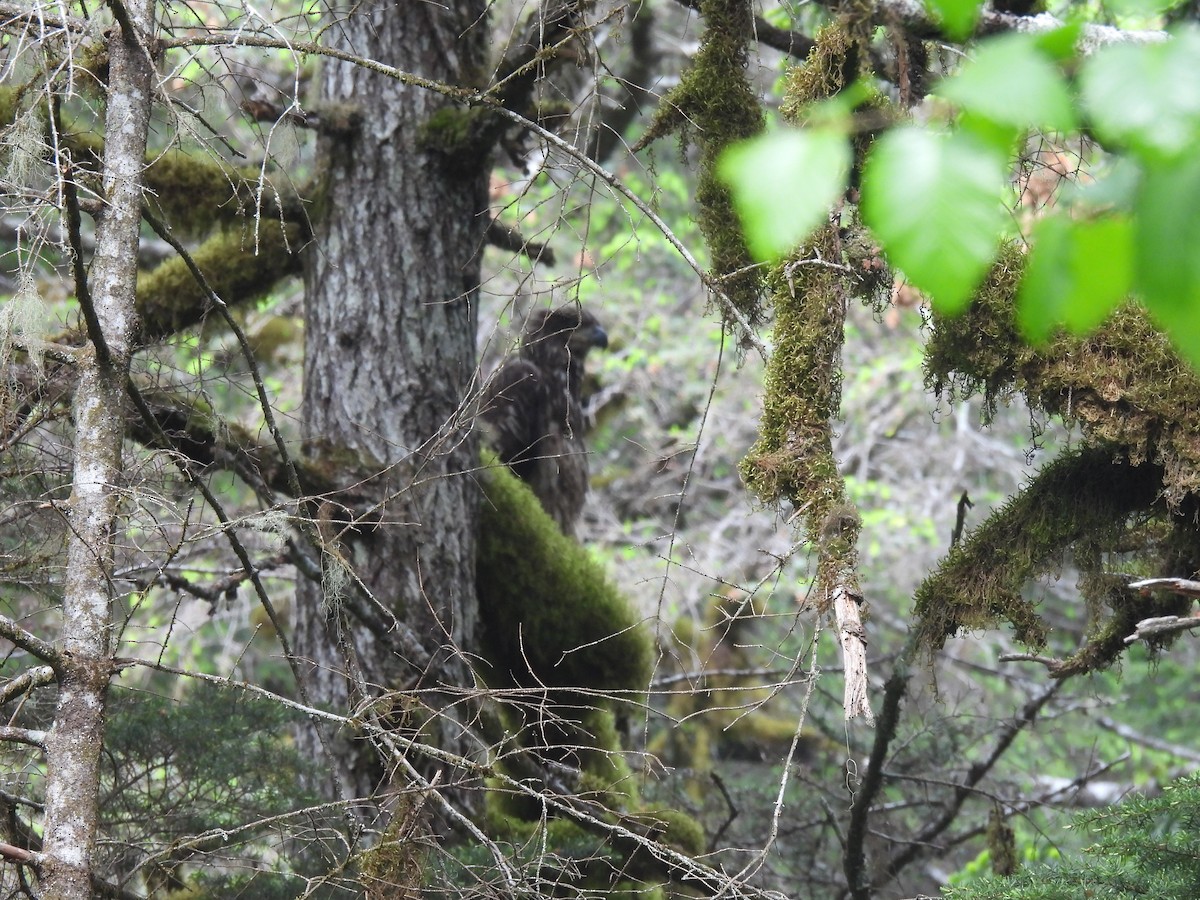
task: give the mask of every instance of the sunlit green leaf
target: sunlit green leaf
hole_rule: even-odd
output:
[[[1083,333],[1097,327],[1113,308],[1128,296],[1133,281],[1132,224],[1127,217],[1110,216],[1093,220],[1076,220],[1063,215],[1054,215],[1039,221],[1032,232],[1033,247],[1017,298],[1018,323],[1027,337],[1033,340],[1045,340],[1056,326],[1063,326],[1076,333]]]
[[[1171,156],[1193,153],[1200,134],[1200,33],[1189,30],[1159,44],[1119,44],[1102,49],[1084,63],[1080,79],[1084,104],[1101,139],[1133,150],[1144,156]]]
[[[1008,185],[1004,158],[964,135],[941,135],[910,127],[891,131],[877,142],[864,166],[862,208],[864,218],[882,244],[890,260],[943,311],[956,312],[964,306],[993,259],[1006,216],[999,199]]]
[[[851,152],[847,138],[833,129],[783,130],[731,147],[719,162],[719,176],[728,184],[752,254],[761,260],[779,257],[789,251],[820,224],[845,190],[851,159]]]
[[[957,40],[965,39],[971,35],[978,20],[983,0],[926,0],[926,7],[937,20],[948,37]]]
[[[1073,58],[1083,29],[1082,20],[1077,18],[1059,27],[1048,31],[1037,33],[1034,37],[1035,45],[1053,60],[1064,61]]]
[[[939,85],[937,92],[966,110],[995,122],[1020,128],[1043,127],[1065,131],[1074,130],[1076,122],[1072,101],[1065,79],[1057,67],[1039,47],[1035,35],[1011,34],[989,40],[981,44],[974,58],[963,65],[958,74]]]
[[[1194,364],[1200,365],[1200,214],[1200,155],[1178,161],[1147,167],[1135,202],[1136,228],[1134,245],[1136,285],[1152,314],[1164,325],[1175,344],[1188,355]]]

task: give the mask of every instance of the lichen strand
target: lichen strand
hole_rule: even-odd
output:
[[[668,134],[678,132],[684,142],[693,137],[700,149],[697,189],[698,224],[708,246],[712,270],[723,291],[748,321],[758,323],[762,321],[761,281],[744,242],[728,189],[717,179],[716,168],[721,153],[731,144],[762,133],[764,121],[758,98],[747,77],[747,46],[752,37],[751,5],[742,0],[700,0],[700,10],[706,26],[698,51],[680,80],[680,84],[664,98],[639,147]]]
[[[1031,348],[1021,338],[1015,324],[1013,300],[1025,261],[1020,246],[1007,244],[968,311],[955,318],[936,316],[924,363],[929,389],[961,398],[982,393],[988,414],[1011,393],[1022,393],[1031,407],[1081,426],[1090,442],[1116,444],[1135,463],[1145,460],[1165,468],[1163,487],[1169,506],[1175,510],[1191,494],[1200,493],[1200,434],[1194,427],[1195,411],[1200,408],[1200,381],[1138,304],[1129,303],[1116,310],[1100,328],[1083,338],[1060,333],[1044,347]]]
[[[298,226],[288,226],[287,233],[277,221],[262,220],[257,227],[257,234],[239,230],[220,231],[211,237],[192,253],[192,257],[211,287],[226,304],[233,306],[265,295],[281,278],[299,273],[301,262],[296,252],[301,236]],[[173,257],[152,271],[139,276],[137,290],[137,307],[142,329],[140,339],[146,342],[174,333],[199,321],[208,310],[208,297],[181,258]]]
[[[1085,567],[1082,590],[1104,583],[1094,580],[1106,553],[1123,549],[1131,517],[1154,510],[1161,486],[1162,468],[1146,463],[1135,465],[1117,447],[1093,446],[1064,454],[1041,470],[1027,487],[996,512],[952,552],[916,592],[914,609],[919,644],[932,653],[960,629],[987,628],[1007,621],[1024,644],[1037,648],[1044,645],[1048,629],[1035,604],[1021,594],[1030,579],[1059,571],[1067,552],[1080,542],[1090,551],[1076,555],[1075,563]],[[1106,591],[1092,602],[1116,611],[1114,622],[1129,619],[1122,610],[1145,608],[1144,598],[1133,597],[1128,590]],[[1102,642],[1110,660],[1122,649],[1106,637]]]
[[[532,491],[492,456],[478,476],[485,498],[481,505],[477,582],[490,679],[497,683],[611,691],[642,691],[649,682],[652,656],[652,638],[631,607],[585,548],[565,537],[541,507]]]

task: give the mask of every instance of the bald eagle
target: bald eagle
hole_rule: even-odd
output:
[[[571,303],[554,310],[539,310],[527,322],[517,355],[501,365],[485,386],[480,410],[485,433],[500,457],[517,476],[528,483],[546,511],[567,535],[573,535],[588,487],[588,466],[583,437],[582,387],[585,357],[592,348],[607,348],[608,336],[592,314]]]

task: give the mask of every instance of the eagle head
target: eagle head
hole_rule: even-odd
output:
[[[580,365],[588,352],[594,348],[606,349],[608,345],[608,336],[593,314],[574,304],[568,304],[552,310],[540,310],[532,315],[527,324],[523,341],[522,356],[542,362],[574,368],[572,363]]]

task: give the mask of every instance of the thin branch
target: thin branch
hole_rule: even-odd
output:
[[[28,729],[11,726],[0,726],[0,742],[19,743],[41,748],[45,746],[47,732],[40,730]]]
[[[1159,639],[1165,636],[1200,628],[1200,618],[1190,617],[1183,618],[1176,616],[1165,616],[1144,619],[1138,622],[1134,633],[1124,638],[1124,643],[1129,644],[1141,640]]]
[[[59,652],[55,647],[23,629],[13,620],[0,614],[0,637],[4,638],[46,663],[56,672],[61,670],[62,661]]]
[[[148,208],[143,207],[142,216],[161,239],[170,244],[183,260],[194,278],[235,336],[254,383],[259,404],[266,425],[275,443],[292,495],[298,497],[302,493],[296,468],[275,420],[273,410],[255,357],[245,333],[231,313],[226,303],[212,288],[202,272],[182,244],[175,239],[168,226],[154,216]]]
[[[17,697],[37,687],[53,683],[56,678],[54,669],[49,665],[35,667],[8,681],[0,689],[0,707],[4,706]]]
[[[1145,579],[1130,583],[1128,587],[1147,594],[1155,590],[1167,590],[1193,597],[1200,597],[1200,581],[1180,578],[1173,578],[1161,577]]]
[[[1007,724],[998,736],[990,754],[970,767],[965,776],[954,790],[954,794],[939,818],[928,825],[912,839],[912,843],[889,860],[884,870],[886,880],[890,881],[912,862],[956,820],[963,804],[976,790],[976,786],[994,767],[1001,758],[1010,748],[1018,735],[1032,723],[1046,703],[1056,695],[1066,680],[1060,680],[1052,683],[1039,694],[1026,702],[1017,718]]]
[[[0,857],[21,865],[37,866],[40,862],[40,855],[5,842],[0,842]]]
[[[1098,716],[1095,720],[1101,727],[1114,733],[1136,744],[1200,764],[1200,753],[1191,748],[1163,740],[1136,730],[1125,724],[1118,722],[1107,716]]]

